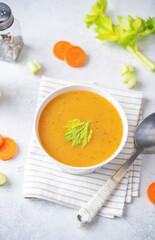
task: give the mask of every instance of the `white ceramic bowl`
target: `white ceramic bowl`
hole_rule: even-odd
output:
[[[125,143],[127,138],[128,132],[128,124],[126,116],[122,108],[115,98],[110,94],[106,91],[93,86],[80,84],[81,85],[73,85],[61,88],[54,91],[50,94],[49,94],[47,98],[44,99],[37,111],[35,119],[35,128],[36,136],[38,143],[40,147],[44,153],[49,159],[53,163],[59,166],[63,170],[72,174],[86,174],[94,171],[100,168],[114,159],[120,152],[124,146]],[[122,140],[118,148],[113,155],[103,162],[99,164],[93,166],[87,167],[74,167],[61,163],[55,159],[50,156],[44,149],[41,143],[38,132],[38,125],[40,116],[42,112],[45,107],[52,99],[61,94],[65,92],[71,91],[72,90],[85,90],[93,92],[98,94],[102,96],[112,103],[113,105],[117,110],[121,118],[123,125],[123,135]]]

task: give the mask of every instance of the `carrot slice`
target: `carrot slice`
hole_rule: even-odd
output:
[[[151,183],[153,184],[150,184],[147,190],[147,195],[150,201],[154,204],[155,204],[155,182]]]
[[[7,160],[13,157],[17,150],[17,146],[13,139],[6,137],[7,138],[3,138],[3,143],[0,147],[0,159],[3,160]]]
[[[69,42],[65,41],[60,41],[56,43],[53,48],[53,52],[56,57],[62,60],[64,60],[64,56],[65,52],[68,48],[72,46]]]
[[[65,56],[64,58],[68,65],[69,65],[73,67],[79,67],[83,65],[86,59],[86,55],[84,51],[84,50],[77,46],[73,46],[69,48],[68,48],[66,52],[65,51]]]
[[[3,138],[0,134],[0,147],[3,143]]]

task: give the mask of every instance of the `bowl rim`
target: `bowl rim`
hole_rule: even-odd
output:
[[[70,84],[66,86],[58,88],[54,90],[50,93],[42,100],[37,109],[35,116],[35,135],[37,142],[44,153],[53,163],[57,165],[64,170],[66,167],[70,170],[94,170],[103,166],[115,159],[115,158],[122,150],[126,142],[128,135],[128,123],[126,115],[122,107],[119,102],[115,99],[115,97],[106,90],[103,88],[101,88],[87,84],[80,83],[78,84]],[[121,118],[123,126],[123,134],[121,142],[119,146],[113,155],[112,155],[101,163],[94,165],[85,167],[81,167],[71,166],[60,162],[49,155],[43,147],[40,140],[38,130],[38,125],[41,113],[48,103],[57,96],[65,92],[68,92],[73,90],[81,90],[93,92],[103,97],[109,101],[115,108],[118,112]],[[85,89],[80,89],[80,88],[84,88]],[[108,99],[110,98],[111,100]]]

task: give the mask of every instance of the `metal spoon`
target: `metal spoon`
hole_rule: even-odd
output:
[[[84,207],[80,209],[79,213],[77,216],[78,220],[82,223],[87,223],[92,221],[92,220],[102,207],[106,201],[118,185],[120,181],[126,172],[129,167],[134,161],[137,157],[137,156],[143,152],[147,152],[155,150],[155,113],[152,113],[152,114],[145,118],[140,124],[137,128],[135,135],[135,139],[136,149],[135,153],[130,157],[114,175],[105,182],[105,183],[90,200]]]

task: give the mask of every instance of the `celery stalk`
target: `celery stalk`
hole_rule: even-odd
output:
[[[131,46],[127,46],[127,47],[126,49],[138,59],[145,67],[151,71],[154,71],[155,69],[155,64],[144,55],[138,50],[133,49]]]

